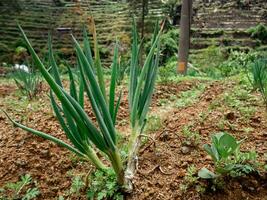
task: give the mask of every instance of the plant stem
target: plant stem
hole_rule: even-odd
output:
[[[139,131],[140,129],[137,124],[135,126],[132,130],[132,131],[128,146],[128,161],[126,170],[125,175],[126,188],[127,192],[131,192],[133,188],[132,184],[132,180],[134,176],[136,170],[137,162],[138,161],[137,156],[141,141],[140,142],[140,137],[139,137],[141,132]]]
[[[124,171],[122,163],[121,157],[117,149],[113,152],[111,152],[108,154],[112,164],[112,166],[117,176],[117,180],[119,185],[122,186],[123,186],[125,182],[124,177]]]
[[[88,148],[87,155],[88,158],[99,170],[104,171],[108,169],[108,167],[104,165],[100,159],[99,159],[94,150],[90,148],[89,150]]]

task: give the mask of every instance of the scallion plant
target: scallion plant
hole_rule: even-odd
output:
[[[138,45],[138,36],[136,26],[133,26],[132,34],[133,36],[131,55],[130,73],[129,96],[130,115],[131,133],[128,146],[128,160],[126,172],[126,176],[127,180],[131,180],[134,176],[137,160],[137,155],[140,144],[140,137],[146,123],[146,116],[149,109],[155,83],[159,63],[160,45],[160,39],[159,28],[158,23],[155,28],[154,34],[151,43],[152,45],[150,51],[147,56],[143,66],[140,68],[140,62],[139,56],[141,45]]]
[[[32,100],[41,90],[42,85],[40,76],[39,75],[37,72],[31,69],[27,68],[27,72],[23,69],[18,68],[17,70],[15,67],[15,71],[12,74],[12,78],[13,78],[17,86],[22,93],[23,94],[27,96],[29,100]],[[24,66],[26,67],[25,64]]]
[[[259,59],[255,61],[252,66],[252,72],[253,78],[250,82],[252,83],[252,85],[254,88],[259,90],[261,94],[267,109],[267,60],[265,59]]]
[[[95,58],[93,58],[86,29],[84,27],[83,36],[83,49],[77,40],[72,36],[77,56],[78,66],[81,81],[77,88],[71,69],[69,69],[70,85],[70,93],[63,86],[53,54],[51,38],[49,37],[48,43],[50,66],[50,71],[47,70],[30,43],[22,28],[19,26],[20,31],[37,67],[44,78],[50,86],[50,97],[53,110],[62,128],[71,144],[65,142],[48,134],[33,129],[25,126],[13,120],[7,115],[14,125],[43,138],[50,140],[66,148],[77,155],[82,159],[87,160],[94,164],[97,168],[103,171],[107,170],[107,166],[103,163],[96,152],[96,150],[101,152],[107,156],[117,176],[118,185],[124,185],[128,184],[131,177],[125,175],[125,171],[117,143],[117,133],[115,128],[116,120],[120,102],[120,97],[116,100],[116,94],[119,59],[118,53],[118,43],[116,43],[111,71],[111,78],[108,96],[105,86],[105,80],[101,63],[96,37],[94,37],[94,51]],[[146,118],[152,95],[155,82],[158,65],[159,55],[160,32],[157,24],[152,41],[152,46],[143,66],[139,66],[139,58],[140,46],[138,43],[138,37],[135,20],[133,23],[133,35],[132,54],[130,70],[129,102],[130,106],[132,135],[129,140],[129,151],[127,172],[134,173],[135,168],[132,168],[137,152],[139,145],[140,135],[145,124]],[[97,125],[93,122],[84,110],[84,92],[86,93],[89,100],[96,119]]]

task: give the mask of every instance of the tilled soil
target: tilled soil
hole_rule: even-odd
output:
[[[210,105],[216,100],[220,99],[223,93],[231,89],[236,83],[232,82],[227,83],[220,81],[207,81],[205,91],[192,105],[180,108],[173,106],[165,112],[160,112],[165,116],[159,116],[164,120],[161,128],[150,135],[153,139],[145,143],[140,150],[138,171],[134,180],[134,192],[126,198],[133,200],[150,199],[220,199],[224,200],[253,199],[265,199],[267,194],[266,181],[264,176],[239,179],[228,179],[222,191],[200,193],[194,185],[189,186],[186,192],[181,191],[180,186],[184,181],[188,167],[193,165],[198,169],[205,167],[212,169],[212,161],[203,150],[202,146],[210,141],[211,134],[221,131],[222,127],[218,125],[221,119],[226,119],[231,123],[225,125],[222,129],[231,133],[239,139],[247,138],[242,146],[242,150],[248,150],[255,149],[259,155],[259,161],[263,161],[263,154],[267,152],[266,136],[267,132],[266,113],[259,103],[254,106],[257,111],[248,119],[244,121],[238,112],[222,105],[210,110]],[[41,193],[37,199],[55,199],[68,191],[71,185],[71,174],[86,176],[89,170],[94,169],[90,164],[78,162],[76,157],[64,149],[48,141],[13,127],[1,112],[0,117],[0,188],[10,182],[16,182],[22,174],[30,174],[37,182]],[[39,95],[37,102],[37,108],[30,104],[26,108],[11,107],[6,104],[7,100],[14,101],[19,101],[12,88],[6,92],[1,92],[1,98],[0,105],[17,120],[29,126],[67,141],[67,140],[52,112],[45,92]],[[153,114],[161,110],[165,110],[165,106],[160,106],[159,99],[168,99],[172,96],[178,96],[181,92],[190,90],[204,81],[192,80],[194,81],[185,81],[175,84],[166,84],[158,86],[153,97],[151,109]],[[129,114],[128,110],[127,93],[123,92],[122,107],[118,116],[118,131],[127,133]],[[188,143],[187,139],[182,133],[183,128],[188,125],[201,136],[199,143]],[[208,114],[204,120],[199,116],[204,113]],[[87,105],[88,114],[92,116],[89,105]],[[202,185],[208,187],[208,183],[200,181]],[[86,193],[82,193],[80,199],[84,199]],[[251,128],[248,134],[244,128]]]
[[[242,199],[265,199],[267,194],[266,175],[260,178],[257,176],[251,176],[250,178],[238,179],[239,180],[230,179],[226,181],[224,189],[216,192],[204,193],[205,194],[198,193],[194,185],[190,186],[187,191],[181,192],[179,186],[184,183],[184,179],[188,166],[195,166],[198,170],[203,167],[212,168],[211,158],[204,152],[202,146],[210,141],[210,135],[215,133],[221,131],[217,126],[220,119],[224,118],[230,112],[225,109],[223,113],[216,110],[208,111],[210,105],[215,99],[219,98],[224,91],[233,86],[231,82],[223,85],[219,82],[215,82],[208,86],[198,102],[191,106],[180,109],[173,109],[167,116],[162,129],[158,131],[154,134],[155,141],[144,145],[140,152],[139,165],[139,169],[134,181],[135,188],[134,192],[128,199],[151,199],[155,200],[166,199],[182,199],[186,200],[205,199],[237,200]],[[264,111],[258,112],[245,123],[246,127],[254,127],[253,131],[248,135],[238,129],[244,126],[243,122],[238,120],[238,116],[231,122],[236,124],[237,130],[231,130],[226,126],[224,130],[232,133],[236,138],[247,138],[242,146],[243,150],[248,150],[255,149],[261,158],[263,158],[263,154],[267,152],[267,144],[266,140],[267,128],[266,116]],[[187,139],[182,133],[182,128],[188,124],[192,125],[194,131],[200,134],[201,139],[199,144],[187,144]],[[199,120],[199,113],[209,113],[204,122]],[[188,152],[183,151],[185,147]]]

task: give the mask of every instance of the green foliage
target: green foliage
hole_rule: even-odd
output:
[[[162,2],[163,3],[169,5],[176,5],[181,4],[181,0],[161,0]]]
[[[248,53],[236,50],[232,50],[228,53],[221,48],[213,45],[203,51],[194,55],[191,55],[190,59],[194,67],[198,69],[198,72],[194,69],[189,69],[188,75],[205,75],[216,79],[235,75],[240,73],[246,71],[251,64],[259,57],[259,53],[253,51],[249,51]]]
[[[214,162],[215,166],[215,173],[212,172],[205,168],[203,168],[198,172],[198,176],[205,179],[214,179],[225,175],[229,175],[233,177],[242,176],[250,173],[256,170],[256,158],[257,154],[253,151],[244,153],[240,152],[240,145],[242,141],[237,141],[234,137],[229,134],[221,132],[223,133],[218,133],[212,136],[212,141],[211,145],[205,144],[204,147],[205,151],[211,156]]]
[[[182,133],[186,138],[185,144],[189,146],[197,146],[200,142],[201,136],[199,135],[200,134],[194,131],[191,131],[189,126],[184,126],[182,130]]]
[[[171,57],[173,58],[170,58],[167,62],[165,66],[161,66],[159,69],[159,73],[160,81],[163,82],[168,82],[172,77],[177,76],[176,70],[177,62],[177,58],[175,57]]]
[[[255,52],[251,52],[247,53],[239,51],[231,51],[227,60],[221,63],[218,67],[218,68],[220,71],[222,77],[226,77],[235,75],[243,71],[243,72],[246,71],[249,65],[254,62],[257,57],[257,55]]]
[[[22,94],[27,96],[29,100],[32,100],[41,90],[41,79],[40,75],[36,72],[32,71],[27,72],[21,69],[15,69],[15,71],[11,75],[15,82],[18,88],[22,93]]]
[[[37,187],[35,182],[34,184],[30,175],[29,174],[25,174],[27,175],[21,176],[21,180],[16,182],[17,183],[8,183],[1,189],[0,194],[0,199],[6,200],[7,199],[15,199],[30,200],[36,198],[40,193]],[[7,197],[5,194],[6,191],[11,191],[12,196],[11,197]],[[32,187],[33,183],[34,185],[36,187]]]
[[[152,116],[149,116],[147,120],[146,125],[145,131],[149,133],[150,132],[154,132],[160,129],[163,125],[163,123],[160,117],[154,115],[150,115]]]
[[[202,94],[205,89],[205,85],[203,84],[199,84],[199,85],[187,91],[181,92],[181,94],[179,94],[179,98],[176,100],[175,105],[175,106],[179,108],[184,107],[190,106],[191,105],[198,100],[199,96]]]
[[[254,88],[259,90],[261,94],[263,99],[266,106],[267,108],[267,59],[258,59],[252,66],[252,70],[251,70],[253,77],[253,78],[251,81],[252,85]]]
[[[161,39],[161,56],[162,54],[160,61],[160,65],[165,65],[165,64],[169,59],[170,58],[178,54],[178,47],[179,35],[179,31],[177,28],[173,28],[167,31],[167,32],[162,34]]]
[[[197,181],[198,181],[198,177],[196,176],[197,172],[197,168],[193,165],[190,165],[187,169],[187,171],[182,183],[180,185],[180,189],[182,192],[186,192],[189,188],[195,185],[196,185]]]
[[[15,49],[15,53],[18,54],[19,54],[27,52],[27,49],[21,46],[19,46]]]
[[[83,181],[81,176],[75,176],[72,180],[72,184],[70,189],[69,194],[74,194],[77,198],[79,195],[81,190],[84,188],[85,184]]]
[[[251,102],[255,102],[257,99],[256,97],[248,92],[250,90],[249,83],[242,82],[231,90],[230,92],[225,92],[223,95],[223,101],[225,104],[227,106],[236,110],[240,113],[242,118],[248,119],[253,116],[256,110],[255,106],[251,105]]]
[[[252,38],[255,38],[260,40],[264,43],[266,43],[267,41],[267,26],[265,26],[265,25],[261,23],[256,26],[248,29],[247,32],[250,33]]]
[[[123,198],[123,196],[116,182],[116,174],[111,170],[106,171],[106,173],[103,173],[102,171],[96,170],[90,177],[90,184],[89,188],[87,192],[87,198],[91,200],[97,199],[98,200],[111,199],[118,200],[122,200]]]
[[[50,72],[47,70],[33,48],[21,27],[19,26],[21,32],[24,40],[36,66],[50,87],[50,97],[53,110],[60,124],[71,144],[45,133],[27,127],[13,120],[5,113],[11,122],[16,126],[31,133],[49,140],[68,149],[84,160],[90,161],[100,170],[104,171],[109,170],[96,153],[95,148],[107,156],[116,175],[118,184],[122,186],[124,183],[124,171],[120,153],[117,144],[117,133],[115,128],[116,120],[120,102],[120,96],[116,100],[116,93],[119,61],[118,50],[118,42],[116,44],[112,66],[111,79],[109,89],[109,96],[107,94],[104,75],[96,36],[94,35],[94,51],[95,58],[93,58],[86,29],[84,27],[83,36],[83,50],[77,40],[72,36],[76,52],[80,79],[79,85],[76,84],[72,70],[68,69],[70,84],[69,92],[63,86],[53,52],[51,38],[50,36],[48,42]],[[159,42],[160,32],[157,24],[152,41],[152,46],[142,69],[139,64],[139,50],[138,39],[135,20],[133,26],[133,39],[131,65],[129,95],[130,112],[131,114],[130,120],[133,129],[145,126],[146,117],[149,107],[154,87],[159,59]],[[84,92],[86,93],[89,100],[96,119],[97,125],[93,122],[84,109]],[[134,133],[129,143],[130,148],[138,137]]]
[[[140,67],[139,58],[140,49],[141,45],[138,45],[138,37],[136,27],[134,24],[133,28],[133,41],[131,54],[130,75],[129,97],[129,101],[131,118],[131,125],[133,129],[137,126],[143,127],[145,120],[149,107],[152,96],[159,64],[160,44],[160,37],[159,26],[157,22],[151,42],[152,45],[144,63],[143,67]]]
[[[225,56],[221,48],[217,47],[215,46],[217,45],[212,45],[205,49],[201,52],[191,56],[190,59],[191,62],[193,66],[197,68],[206,74],[207,74],[207,76],[215,78],[220,78],[221,76],[220,71],[218,68],[219,65],[225,60]],[[190,76],[190,71],[189,74]]]

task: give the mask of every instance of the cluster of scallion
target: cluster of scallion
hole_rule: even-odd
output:
[[[36,66],[50,87],[50,97],[53,110],[60,124],[71,144],[65,142],[48,134],[33,129],[20,124],[8,117],[14,125],[34,134],[54,142],[66,148],[80,157],[91,162],[99,169],[104,171],[109,167],[103,163],[104,156],[99,157],[96,151],[99,151],[106,155],[117,176],[117,180],[119,185],[127,187],[131,189],[130,183],[135,171],[136,159],[140,142],[140,136],[145,125],[146,117],[149,107],[155,83],[159,60],[159,50],[161,30],[159,30],[159,25],[157,24],[152,38],[150,51],[146,57],[143,66],[140,66],[140,50],[141,46],[138,42],[138,35],[135,20],[133,20],[132,38],[132,49],[131,51],[129,95],[131,134],[128,147],[128,159],[127,166],[123,166],[123,163],[117,143],[116,118],[120,103],[120,98],[115,99],[116,94],[119,59],[118,42],[116,44],[113,61],[111,68],[111,79],[109,87],[109,94],[107,95],[105,80],[96,38],[94,33],[94,59],[91,51],[90,44],[86,29],[83,32],[83,49],[77,40],[72,36],[76,52],[80,77],[80,82],[77,88],[71,70],[69,70],[70,82],[70,93],[63,86],[55,59],[53,55],[51,36],[48,42],[50,66],[45,67],[33,48],[24,32],[19,25],[19,28],[30,52]],[[85,92],[89,100],[96,119],[97,126],[87,114],[84,109],[84,94]]]

